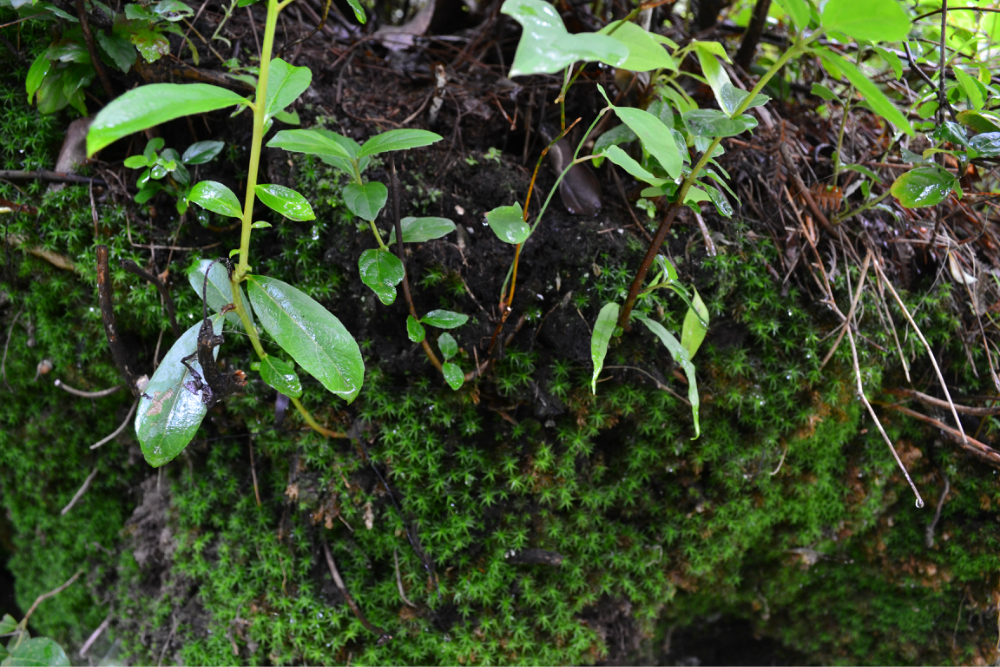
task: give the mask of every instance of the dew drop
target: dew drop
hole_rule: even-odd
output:
[[[924,507],[924,503],[922,499],[918,497],[916,500],[916,507],[919,509]]]

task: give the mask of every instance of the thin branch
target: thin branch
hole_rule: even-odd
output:
[[[57,588],[38,596],[24,616],[18,626],[25,629],[29,619],[41,602],[60,593],[74,583],[79,576],[85,571],[81,568],[67,581]]]
[[[107,628],[112,620],[113,614],[109,614],[105,619],[98,627],[88,638],[80,649],[79,652],[80,657],[85,657],[94,643]]]
[[[55,379],[54,385],[73,395],[83,398],[93,399],[102,398],[114,394],[122,388],[120,384],[108,389],[90,392],[80,390],[70,386],[59,379]]]
[[[102,320],[113,358],[123,376],[128,387],[134,396],[138,397],[140,393],[137,387],[135,375],[128,362],[128,356],[119,337],[113,311],[113,302],[111,280],[108,263],[109,259],[109,248],[105,245],[98,245],[96,249],[98,293]]]
[[[132,416],[135,411],[138,404],[138,398],[133,404],[128,413],[125,419],[119,427],[112,433],[103,439],[90,446],[90,449],[95,449],[103,445],[112,440],[122,433],[130,422]]]
[[[944,484],[944,488],[939,498],[933,520],[927,527],[925,535],[925,543],[928,548],[933,548],[935,543],[934,535],[936,526],[939,521],[945,500],[950,490],[950,483],[947,477],[942,473]]]
[[[404,591],[400,573],[398,553],[395,547],[393,552],[396,578],[397,585],[399,594],[403,602],[409,606],[415,608],[418,606],[411,602],[406,596]]]
[[[974,407],[956,404],[950,404],[946,401],[934,397],[915,390],[904,388],[887,390],[889,393],[913,397],[925,404],[937,407],[946,408],[954,407],[957,412],[980,417],[991,416],[1000,414],[1000,406],[984,407]]]
[[[939,428],[947,435],[964,449],[994,466],[1000,467],[1000,452],[972,437],[960,432],[938,420],[902,406],[893,404],[881,404],[882,406],[902,413]]]
[[[60,514],[64,516],[69,512],[88,489],[91,483],[98,473],[98,469],[96,466],[85,480],[80,488],[66,506],[62,509]]]
[[[381,628],[370,623],[347,590],[337,568],[330,549],[324,541],[323,546],[328,567],[336,585],[344,597],[348,605],[363,626],[371,632],[379,637],[377,645],[381,647],[393,639],[392,635]]]
[[[9,392],[13,392],[13,389],[8,385],[6,374],[6,360],[8,353],[10,340],[13,332],[14,327],[23,309],[23,305],[19,307],[19,308],[12,321],[5,341],[3,358],[0,362],[0,375],[2,375],[3,382]]]
[[[40,180],[54,182],[95,184],[106,187],[108,184],[103,179],[47,170],[33,170],[29,171],[19,170],[0,170],[0,180],[8,180],[12,181],[21,180]]]

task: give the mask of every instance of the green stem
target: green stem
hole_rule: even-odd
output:
[[[854,87],[851,86],[848,93],[847,98],[843,106],[843,116],[838,137],[837,149],[835,157],[832,183],[835,188],[838,184],[838,177],[841,170],[841,157],[844,135],[851,104],[850,103],[854,93]]]
[[[877,198],[871,201],[861,205],[857,208],[844,214],[844,215],[835,217],[830,223],[835,226],[850,218],[863,212],[877,205],[891,194],[891,190],[887,190]]]
[[[389,251],[389,250],[383,241],[374,221],[369,221],[372,231],[376,238],[381,249],[384,250]]]
[[[280,10],[278,0],[268,0],[266,19],[253,121],[253,130],[246,196],[242,225],[241,240],[239,254],[239,262],[234,278],[235,283],[241,282],[249,269],[249,247],[252,229],[252,219],[264,129],[269,69],[278,14]]]

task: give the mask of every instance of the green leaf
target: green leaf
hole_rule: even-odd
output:
[[[678,178],[681,174],[683,162],[681,155],[670,131],[660,119],[644,110],[626,107],[616,107],[612,105],[603,88],[598,88],[602,94],[619,117],[639,138],[642,142],[644,149],[654,157],[672,179]]]
[[[350,211],[356,215],[368,221],[374,221],[387,201],[388,191],[385,185],[377,181],[370,181],[362,185],[351,183],[346,186],[343,192],[345,203]]]
[[[272,278],[251,275],[247,278],[250,301],[265,331],[307,372],[317,379],[330,391],[351,403],[359,393],[364,379],[364,363],[356,341],[336,317],[309,296],[288,284]]]
[[[681,344],[688,353],[689,358],[693,358],[701,345],[707,333],[706,324],[709,320],[709,313],[697,290],[693,288],[694,294],[691,306],[686,313],[682,327]]]
[[[130,3],[125,5],[125,15],[127,19],[133,20],[156,21],[156,16],[151,11],[139,4]]]
[[[618,67],[635,72],[642,72],[660,69],[676,70],[677,66],[674,60],[667,52],[659,41],[637,24],[629,22],[614,21],[603,28],[596,34],[607,35],[624,45],[628,50],[628,58]]]
[[[451,220],[441,217],[405,217],[400,222],[403,242],[424,242],[441,238],[456,229],[455,225]],[[395,230],[394,227],[389,236],[389,246],[396,242]]]
[[[257,221],[251,224],[251,229],[261,229],[268,228],[272,227],[271,223],[264,221]]]
[[[454,337],[446,332],[440,335],[438,339],[438,345],[445,360],[447,360],[455,356],[458,351],[458,345]]]
[[[195,203],[204,208],[221,215],[238,218],[242,218],[243,214],[238,198],[226,185],[213,181],[201,181],[193,186],[188,195],[189,202]]]
[[[352,159],[358,159],[358,171],[362,173],[365,171],[370,161],[368,156],[357,158],[361,147],[357,142],[350,138],[336,133],[329,130],[319,129],[314,132],[316,132],[338,144],[348,153],[351,159],[326,155],[319,155],[320,160],[346,173],[353,178],[355,178],[355,171]]]
[[[593,329],[591,344],[591,355],[594,367],[592,379],[592,391],[596,396],[596,381],[602,369],[610,341],[615,330],[620,307],[617,303],[607,303],[601,309]]]
[[[593,153],[598,154],[605,152],[608,147],[631,142],[637,140],[637,135],[627,125],[622,124],[602,134],[596,141],[593,148]]]
[[[842,105],[843,105],[843,101],[829,88],[821,84],[813,83],[811,87],[811,94],[827,101],[834,101]]]
[[[610,146],[603,153],[615,164],[621,167],[633,177],[639,180],[658,186],[668,182],[664,179],[658,178],[648,171],[621,149],[617,146]]]
[[[159,30],[146,28],[140,28],[131,34],[131,41],[135,47],[147,62],[151,63],[170,53],[170,45],[168,40]],[[156,85],[171,85],[169,84],[153,84]],[[206,84],[190,84],[193,85],[208,85]],[[189,115],[188,112],[182,115]]]
[[[438,309],[431,311],[424,316],[420,321],[425,324],[443,329],[453,329],[463,326],[468,321],[469,317],[464,314],[451,311]]]
[[[722,85],[721,90],[722,101],[721,106],[728,111],[728,115],[732,116],[735,111],[749,97],[749,93],[737,88],[727,81]],[[767,104],[772,98],[758,93],[747,105],[745,111],[751,108],[763,106]]]
[[[35,93],[40,87],[45,77],[51,69],[52,63],[43,51],[33,62],[28,71],[26,79],[26,90],[28,98],[30,104]]]
[[[297,111],[279,111],[272,115],[274,119],[290,125],[300,125],[301,122]]]
[[[147,158],[143,155],[134,155],[124,159],[124,165],[126,168],[135,169],[143,168],[147,167],[149,163]]]
[[[140,189],[135,196],[135,201],[139,204],[143,204],[147,202],[158,193],[163,190],[163,186],[159,183],[154,181],[149,181],[142,185]]]
[[[153,467],[162,466],[180,454],[194,436],[207,412],[207,407],[202,401],[202,393],[189,390],[184,384],[192,380],[191,374],[181,360],[197,352],[197,339],[201,324],[200,320],[185,332],[172,346],[154,373],[139,403],[135,424],[136,433],[145,459]],[[215,335],[221,335],[223,318],[217,314],[210,317]],[[189,363],[201,377],[205,377],[196,356]],[[212,351],[217,356],[218,348]]]
[[[942,169],[935,167],[918,167],[899,176],[891,187],[891,193],[905,208],[915,208],[933,206],[943,201],[957,184],[957,180],[953,175]]]
[[[16,648],[11,648],[9,654],[0,664],[4,667],[20,666],[25,667],[67,667],[71,664],[63,648],[53,640],[45,637],[37,637],[22,640]]]
[[[821,23],[827,31],[838,31],[856,39],[877,42],[896,42],[905,39],[910,29],[910,20],[897,0],[828,0],[823,7]]]
[[[4,614],[2,618],[0,618],[0,635],[8,635],[14,633],[18,624],[16,620],[9,614]]]
[[[552,5],[541,0],[506,0],[501,8],[501,12],[512,17],[522,25],[523,30],[508,77],[532,74],[559,72],[569,65],[578,61],[599,61],[616,68],[621,66],[629,56],[629,50],[625,45],[611,37],[595,33],[569,34],[559,14]]]
[[[348,152],[340,143],[321,132],[314,130],[281,130],[266,145],[270,147],[276,147],[291,152],[350,159],[355,156]]]
[[[708,49],[697,48],[707,43],[699,42],[694,42],[695,50],[703,73],[714,94],[716,101],[727,116],[731,116],[736,107],[729,107],[728,103],[732,100],[724,98],[722,92],[723,86],[727,84],[732,87],[728,74],[724,70],[716,57]]]
[[[220,312],[228,305],[234,302],[231,283],[227,269],[221,263],[206,259],[201,259],[188,270],[187,275],[189,283],[200,301],[205,291],[205,299],[210,309],[216,312]],[[242,285],[240,288],[241,302],[246,309],[250,322],[254,322],[253,313]],[[237,313],[231,311],[226,314],[227,321],[242,328],[243,324]],[[208,281],[206,286],[204,279],[206,271],[209,271]]]
[[[424,130],[414,129],[399,129],[388,131],[370,138],[361,147],[357,155],[361,157],[399,150],[405,150],[429,145],[441,140],[441,136],[435,133]]]
[[[183,116],[207,112],[246,103],[245,99],[237,94],[224,88],[207,84],[152,84],[136,88],[114,99],[94,119],[87,136],[87,157],[117,140],[131,134]]]
[[[980,134],[970,139],[968,143],[981,157],[995,157],[1000,156],[1000,132],[991,132]]]
[[[756,119],[746,114],[731,119],[722,111],[711,109],[699,109],[684,113],[682,117],[687,128],[693,136],[711,138],[736,136],[757,126]]]
[[[914,136],[914,131],[909,122],[888,97],[866,76],[851,63],[827,49],[817,47],[816,50],[824,61],[832,63],[835,68],[839,69],[863,96],[875,112],[909,135]],[[895,2],[895,0],[883,0],[887,2]]]
[[[222,150],[225,144],[221,141],[201,141],[188,146],[180,160],[185,164],[190,165],[198,165],[207,163],[214,159]]]
[[[410,340],[415,343],[420,343],[425,339],[426,331],[422,324],[411,315],[408,315],[406,322],[407,333]]]
[[[393,253],[380,249],[370,249],[364,251],[359,258],[359,270],[362,281],[372,289],[384,305],[390,305],[395,301],[396,295],[395,286],[404,279],[404,268],[402,263]]]
[[[102,31],[96,31],[96,40],[101,49],[111,60],[120,71],[127,74],[136,60],[136,50],[128,38],[118,34],[112,33],[106,33]]]
[[[902,75],[902,64],[900,58],[893,52],[879,46],[873,46],[874,49],[885,62],[889,65],[893,72],[894,77],[897,81],[901,79]]]
[[[971,110],[960,111],[956,116],[957,120],[974,131],[979,133],[1000,132],[1000,116],[993,113]]]
[[[524,242],[530,234],[530,227],[523,220],[523,210],[519,202],[513,205],[497,207],[486,214],[487,222],[498,238],[505,243],[514,244],[519,244]]]
[[[465,376],[460,367],[454,363],[445,361],[442,366],[442,371],[444,378],[450,387],[456,391],[461,388],[465,380]]]
[[[170,22],[177,22],[184,18],[188,18],[194,14],[194,10],[189,6],[179,0],[162,0],[152,6],[155,15]]]
[[[970,76],[957,66],[953,66],[952,70],[956,77],[970,103],[971,103],[975,110],[981,110],[985,102],[978,83]]]
[[[293,398],[299,398],[302,394],[302,388],[300,380],[293,367],[286,362],[271,355],[266,355],[261,361],[259,371],[262,379],[265,383],[279,392]]]
[[[687,350],[675,337],[660,324],[642,315],[638,314],[634,316],[659,338],[675,360],[683,369],[688,380],[688,399],[691,404],[695,431],[695,435],[693,439],[697,439],[700,435],[699,411],[700,407],[700,400],[697,388],[695,370]]]
[[[287,218],[297,221],[309,221],[316,217],[308,201],[299,193],[289,188],[274,184],[255,185],[255,193],[262,203]]]
[[[308,67],[294,67],[280,58],[276,58],[271,61],[269,68],[269,76],[265,112],[268,117],[273,117],[297,99],[310,86],[312,73]]]
[[[852,164],[850,165],[844,165],[842,168],[860,173],[872,179],[876,183],[881,183],[881,178],[877,173],[865,166],[857,164]]]
[[[713,204],[720,215],[726,218],[731,218],[733,214],[733,209],[730,203],[722,193],[717,188],[703,183],[699,183],[700,186],[706,193],[709,199]]]
[[[351,7],[354,13],[357,20],[362,24],[366,24],[366,15],[363,8],[358,0],[347,0],[348,5]]]
[[[801,31],[808,27],[811,17],[810,7],[805,0],[777,0],[777,2],[791,18],[796,27]]]

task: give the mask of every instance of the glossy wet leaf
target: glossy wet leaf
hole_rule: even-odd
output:
[[[980,134],[969,140],[969,146],[975,150],[981,157],[995,157],[1000,156],[1000,132],[990,132],[988,133]]]
[[[635,72],[642,72],[660,69],[676,70],[676,64],[674,60],[667,52],[659,41],[653,38],[651,34],[635,23],[615,21],[602,28],[597,34],[606,35],[623,44],[628,50],[628,58],[618,67]]]
[[[912,136],[914,132],[910,123],[889,98],[864,74],[851,63],[827,49],[816,48],[817,52],[825,62],[832,63],[835,68],[840,70],[862,95],[874,111],[899,129]],[[884,0],[890,2],[895,0]]]
[[[196,83],[192,84],[150,84],[133,89],[116,98],[97,114],[87,134],[87,153],[90,157],[97,151],[117,140],[136,132],[147,129],[180,117],[221,109],[246,102],[245,98],[227,89],[207,84]]]
[[[442,329],[453,329],[463,326],[468,320],[470,316],[460,313],[447,310],[437,309],[429,312],[420,320],[422,323]]]
[[[227,269],[222,263],[213,261],[209,259],[202,259],[187,272],[189,283],[200,301],[204,291],[208,308],[215,312],[220,312],[226,306],[233,303],[232,286]],[[253,313],[242,285],[240,288],[241,300],[252,324],[254,320]],[[231,311],[226,314],[227,321],[242,328],[243,324],[237,313]],[[206,271],[209,271],[207,285],[204,279]]]
[[[756,119],[746,114],[733,118],[728,117],[724,112],[712,109],[699,109],[683,113],[684,123],[693,136],[709,138],[736,136],[757,126]]]
[[[283,216],[296,221],[306,221],[315,219],[315,215],[308,201],[299,193],[289,188],[275,184],[265,184],[255,186],[255,193],[262,203]]]
[[[661,324],[641,315],[634,315],[640,321],[653,333],[658,337],[685,373],[688,381],[688,399],[691,404],[695,435],[693,439],[697,439],[700,435],[700,424],[699,420],[700,400],[696,380],[695,368],[690,360],[690,356],[686,348],[668,331]]]
[[[221,152],[225,145],[223,141],[200,141],[189,146],[182,155],[181,160],[184,164],[191,165],[197,165],[204,164],[211,161]]]
[[[655,176],[647,170],[630,156],[617,146],[610,146],[603,153],[615,164],[623,168],[625,171],[638,180],[654,185],[661,185],[667,182],[666,180]]]
[[[731,218],[733,214],[733,210],[732,206],[726,197],[715,187],[700,182],[700,187],[704,190],[720,215],[726,218]]]
[[[426,331],[422,324],[416,319],[412,315],[408,315],[406,321],[407,335],[410,340],[415,343],[420,343],[426,338]]]
[[[393,253],[380,249],[370,249],[363,252],[359,259],[359,270],[362,281],[372,289],[383,304],[390,305],[396,300],[396,287],[404,278],[404,268],[401,261]]]
[[[607,303],[601,309],[593,329],[591,343],[591,355],[593,364],[592,391],[596,395],[596,381],[602,369],[610,341],[613,335],[617,323],[620,307],[617,303]]]
[[[933,206],[943,201],[957,184],[955,177],[946,171],[936,167],[918,167],[899,176],[891,187],[891,193],[905,208],[915,208]]]
[[[348,5],[351,7],[357,20],[364,25],[366,22],[366,15],[363,8],[358,0],[347,0]]]
[[[838,31],[856,39],[877,42],[895,42],[905,39],[910,29],[910,19],[897,0],[827,0],[822,10],[821,23],[827,31]]]
[[[424,242],[441,238],[455,230],[455,224],[451,220],[441,217],[405,217],[400,222],[403,242]],[[390,234],[388,245],[392,246],[396,240],[395,229],[393,228]]]
[[[445,361],[453,357],[457,354],[459,348],[456,339],[450,334],[446,332],[440,335],[437,342]]]
[[[350,183],[344,188],[343,195],[345,203],[350,211],[365,220],[374,221],[385,204],[388,196],[388,191],[385,185],[377,181],[370,181],[361,185]]]
[[[281,393],[296,399],[302,395],[302,388],[300,380],[293,367],[286,362],[272,355],[267,355],[261,360],[259,372],[263,381],[269,386]]]
[[[722,92],[723,86],[727,84],[731,87],[732,85],[728,75],[723,69],[715,55],[705,48],[698,48],[706,44],[701,42],[694,42],[695,50],[703,74],[714,94],[716,100],[722,110],[727,116],[731,116],[736,107],[730,107],[728,103],[730,99],[724,98]]]
[[[359,393],[364,379],[364,363],[356,341],[336,317],[308,295],[282,281],[262,276],[250,275],[247,279],[249,296],[255,312],[265,331],[307,372],[317,379],[330,391],[351,403]]]
[[[552,5],[541,0],[506,0],[501,8],[501,12],[512,17],[522,25],[523,30],[508,77],[532,74],[559,72],[569,65],[579,61],[598,61],[614,67],[622,66],[630,53],[625,45],[611,37],[593,33],[569,34],[559,14]]]
[[[189,192],[188,201],[218,214],[242,219],[243,213],[238,198],[228,187],[215,181],[201,181],[193,186]]]
[[[132,43],[146,61],[151,63],[170,53],[170,44],[168,40],[159,30],[147,28],[141,28],[133,32],[130,39]]]
[[[457,390],[461,388],[465,380],[465,376],[461,368],[457,364],[450,362],[444,362],[442,366],[442,373],[446,382],[453,390]]]
[[[51,68],[51,62],[43,51],[32,63],[28,71],[26,78],[26,90],[28,98],[30,104],[35,93],[40,87],[43,81]]]
[[[731,117],[733,113],[749,97],[749,93],[739,89],[727,81],[722,85],[721,89],[722,107],[727,110]],[[746,106],[744,110],[765,105],[769,102],[771,98],[762,94],[757,94]]]
[[[281,130],[268,142],[267,146],[280,148],[287,151],[315,155],[349,159],[353,156],[339,142],[316,130]]]
[[[524,242],[530,234],[530,226],[523,221],[523,209],[518,202],[513,205],[497,207],[486,214],[487,221],[492,230],[501,241],[511,244],[519,244]]]
[[[959,122],[978,133],[1000,132],[1000,116],[993,113],[971,110],[966,110],[958,113],[956,117]]]
[[[615,107],[608,101],[617,115],[638,137],[642,142],[644,149],[656,159],[671,178],[676,179],[681,175],[683,164],[683,159],[670,131],[658,117],[644,110],[628,107]],[[599,90],[604,94],[603,88]]]
[[[707,333],[706,324],[709,320],[709,313],[697,290],[693,289],[694,297],[682,323],[681,345],[687,350],[689,358],[693,358],[701,345]]]
[[[152,467],[159,467],[172,460],[184,449],[194,436],[208,410],[202,400],[202,392],[193,392],[184,385],[193,379],[181,360],[197,352],[197,339],[201,324],[200,320],[184,333],[172,346],[155,371],[144,393],[145,397],[140,397],[135,424],[136,433],[145,459]],[[223,318],[218,314],[211,316],[214,334],[221,334]],[[196,357],[190,360],[190,365],[204,378],[201,367]],[[217,357],[218,347],[213,352]]]
[[[312,74],[308,67],[295,67],[279,58],[275,58],[270,62],[265,112],[267,116],[272,117],[292,103],[310,86]]]
[[[429,145],[441,140],[441,136],[435,133],[424,130],[414,129],[399,129],[388,131],[370,138],[361,147],[358,153],[358,158],[397,150],[405,150]]]
[[[0,664],[4,667],[67,667],[71,664],[63,648],[53,640],[45,637],[36,637],[22,640],[16,648],[12,647],[9,653]]]

